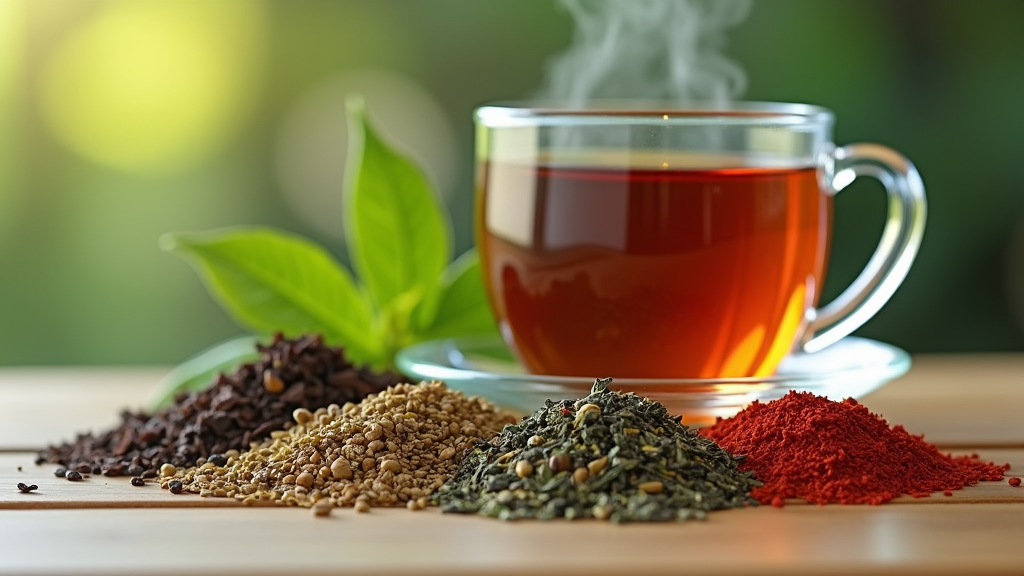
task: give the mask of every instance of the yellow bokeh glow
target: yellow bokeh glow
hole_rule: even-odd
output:
[[[0,0],[0,246],[14,230],[10,224],[18,219],[16,213],[19,207],[15,193],[19,186],[15,181],[18,176],[16,170],[19,165],[17,138],[15,127],[17,96],[16,98],[17,78],[20,73],[20,66],[24,4],[21,0]]]
[[[257,0],[111,0],[64,39],[55,52],[45,73],[43,89],[43,112],[55,135],[75,152],[95,162],[122,170],[144,173],[165,173],[190,167],[223,146],[235,132],[252,106],[262,60],[263,20],[262,4]]]
[[[19,58],[21,18],[22,7],[20,0],[0,0],[0,103],[7,105],[6,101],[14,84],[14,77]]]

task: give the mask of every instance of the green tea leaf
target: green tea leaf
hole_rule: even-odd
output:
[[[377,364],[391,360],[383,357],[381,338],[376,332],[369,304],[348,273],[321,247],[300,237],[270,228],[226,229],[207,233],[180,233],[165,235],[160,241],[164,248],[181,256],[196,268],[215,297],[240,323],[258,331],[269,332],[280,330],[289,334],[322,333],[328,341],[343,344],[352,359]]]
[[[422,327],[417,335],[421,339],[442,338],[455,336],[492,334],[497,332],[496,324],[487,299],[486,291],[483,284],[478,255],[472,248],[451,264],[437,282],[435,309],[431,311],[424,308],[433,305],[428,297],[423,300],[423,308],[417,311],[421,316]]]
[[[261,338],[255,335],[244,335],[217,344],[190,358],[167,373],[151,392],[147,402],[148,408],[154,412],[171,403],[178,393],[204,389],[208,388],[219,374],[229,372],[244,362],[257,360],[259,356],[256,345]]]
[[[389,148],[370,126],[360,97],[348,100],[351,145],[348,166],[349,180],[346,187],[346,234],[354,269],[369,291],[379,309],[385,309],[400,295],[415,289],[428,290],[444,270],[451,256],[451,231],[447,215],[421,170],[407,158]]]

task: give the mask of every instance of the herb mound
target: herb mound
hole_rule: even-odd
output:
[[[433,497],[444,512],[480,514],[507,520],[526,518],[598,518],[616,522],[703,519],[707,511],[754,505],[756,501],[749,497],[750,489],[761,485],[750,472],[740,472],[735,458],[712,441],[681,424],[680,417],[670,417],[664,405],[632,394],[622,394],[607,389],[611,379],[596,380],[589,396],[576,401],[546,402],[546,406],[516,425],[507,425],[500,435],[487,442],[476,443],[455,474]]]
[[[934,492],[954,491],[978,482],[1001,480],[1009,465],[980,460],[977,455],[952,457],[939,451],[936,446],[896,425],[892,426],[852,398],[839,402],[807,392],[790,391],[785,397],[764,404],[756,401],[732,418],[721,420],[701,433],[728,449],[746,455],[741,467],[756,473],[765,483],[751,494],[762,503],[783,506],[788,498],[800,498],[815,504],[881,504],[905,494],[923,498]]]
[[[289,339],[278,332],[270,345],[257,345],[260,357],[256,362],[243,364],[230,375],[221,374],[208,389],[178,394],[173,405],[154,413],[123,411],[120,426],[104,432],[80,434],[75,441],[49,447],[38,454],[37,463],[53,462],[81,473],[103,474],[107,476],[138,475],[153,477],[162,463],[178,466],[194,466],[198,459],[232,450],[246,450],[251,442],[260,441],[288,425],[295,410],[301,408],[312,410],[353,401],[357,402],[398,382],[399,375],[391,372],[377,373],[354,364],[346,358],[343,348],[326,346],[321,335],[310,335]]]

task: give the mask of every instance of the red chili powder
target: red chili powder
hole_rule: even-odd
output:
[[[933,492],[956,490],[983,480],[1001,480],[1009,465],[998,465],[980,460],[977,455],[952,457],[939,452],[935,446],[897,426],[890,428],[886,421],[852,399],[837,402],[808,393],[791,392],[784,397],[766,404],[755,402],[732,418],[721,420],[700,432],[731,453],[747,456],[740,464],[741,469],[754,471],[764,485],[752,491],[752,496],[763,503],[778,506],[787,498],[801,498],[811,503],[880,504],[905,494],[917,497],[927,496]]]

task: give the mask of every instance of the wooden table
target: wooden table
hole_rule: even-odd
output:
[[[707,521],[681,524],[615,526],[593,521],[504,523],[484,518],[441,515],[435,511],[375,510],[366,515],[340,509],[326,519],[317,519],[301,508],[243,508],[228,500],[172,496],[152,486],[132,488],[125,479],[96,477],[75,484],[52,477],[53,465],[35,467],[30,449],[71,437],[73,432],[111,426],[121,407],[141,405],[163,369],[19,369],[0,369],[0,574],[302,574],[492,574],[496,575],[729,574],[1024,574],[1024,488],[1011,488],[1005,483],[987,483],[956,492],[954,497],[904,498],[883,506],[827,506],[791,505],[712,513]],[[1011,473],[1024,474],[1024,355],[917,356],[911,373],[861,400],[872,410],[954,452],[977,452],[986,458],[1012,463]],[[20,494],[14,487],[20,481],[39,484],[39,494]]]

